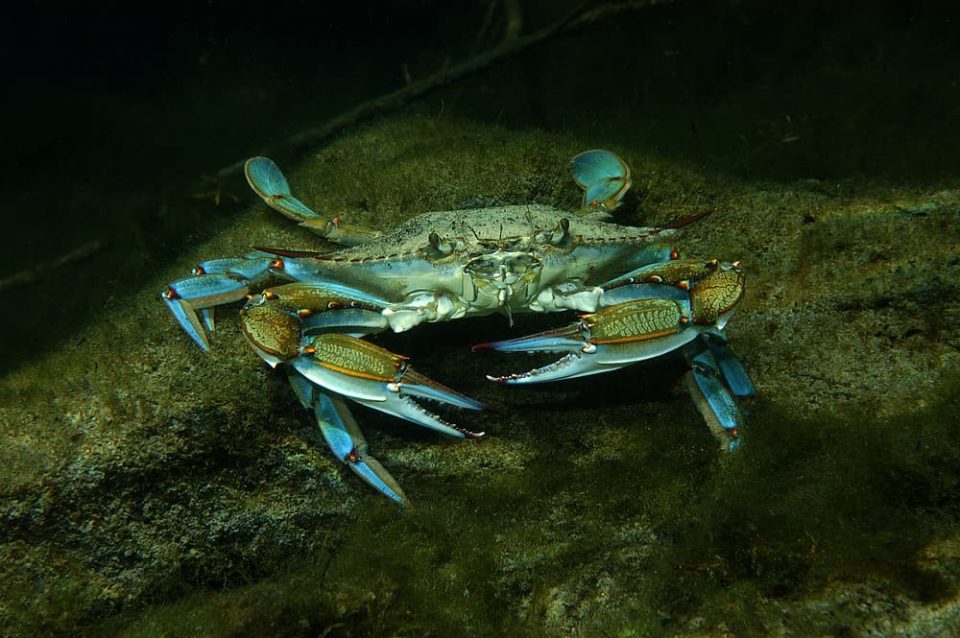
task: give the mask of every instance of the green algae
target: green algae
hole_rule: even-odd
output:
[[[908,327],[931,299],[949,316],[958,303],[956,287],[939,286],[939,297],[924,297],[933,276],[948,280],[958,239],[954,190],[837,199],[792,188],[758,189],[699,176],[694,170],[625,149],[624,154],[664,180],[703,184],[724,209],[684,233],[685,254],[748,256],[751,294],[730,327],[733,344],[761,388],[740,455],[723,456],[680,387],[684,364],[674,358],[579,382],[532,388],[500,388],[483,377],[529,366],[527,358],[471,354],[465,346],[501,337],[509,328],[500,316],[375,337],[378,344],[414,357],[420,370],[498,408],[496,413],[449,416],[488,435],[483,441],[451,442],[366,410],[357,410],[373,451],[404,486],[416,507],[405,514],[372,492],[328,456],[321,438],[280,375],[263,367],[242,342],[235,317],[223,312],[210,354],[197,352],[169,318],[155,291],[187,268],[179,264],[159,274],[117,314],[85,331],[81,339],[5,378],[2,391],[20,402],[4,404],[4,447],[15,460],[2,472],[5,567],[4,619],[18,634],[183,635],[452,635],[610,633],[617,635],[761,635],[785,623],[821,630],[864,626],[856,605],[875,597],[893,597],[888,617],[906,622],[955,599],[954,562],[937,548],[956,539],[959,454],[943,442],[957,439],[955,326],[943,321],[915,333]],[[479,198],[511,197],[575,206],[577,193],[566,177],[566,158],[585,144],[565,136],[497,129],[470,122],[403,117],[385,121],[339,141],[290,171],[291,184],[311,205],[386,226],[423,208],[459,207]],[[258,205],[185,261],[244,252],[251,242],[294,247],[316,246],[316,240]],[[453,143],[470,140],[456,156],[471,178],[430,186]],[[661,218],[696,205],[667,187]],[[517,317],[516,334],[540,329],[542,318]],[[886,346],[898,359],[878,366],[868,353]],[[486,163],[495,149],[511,168]],[[414,139],[418,152],[406,153],[402,141]],[[354,199],[361,180],[365,202]],[[923,385],[902,385],[926,375]]]
[[[794,603],[845,580],[876,580],[922,604],[942,603],[957,594],[956,584],[932,569],[911,565],[926,546],[955,534],[959,503],[955,487],[960,478],[960,450],[942,444],[960,435],[960,401],[947,393],[925,412],[865,423],[857,414],[812,422],[757,406],[743,453],[715,465],[712,455],[682,440],[699,438],[688,432],[669,448],[656,448],[638,431],[594,434],[615,440],[620,459],[584,462],[558,452],[580,445],[584,456],[597,453],[578,429],[566,423],[536,450],[524,470],[512,477],[468,484],[432,480],[419,487],[430,496],[407,515],[380,506],[336,531],[327,548],[290,573],[211,597],[197,595],[126,622],[113,621],[104,634],[147,636],[198,634],[220,636],[266,633],[279,636],[416,635],[535,635],[579,631],[627,635],[683,635],[681,620],[694,611],[704,629],[724,626],[737,635],[767,635],[770,600],[796,606],[791,623],[824,634],[857,622],[842,610],[802,609]],[[943,391],[955,388],[960,375],[944,380]]]

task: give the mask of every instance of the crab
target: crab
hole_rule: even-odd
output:
[[[406,358],[363,338],[384,331],[402,332],[423,324],[500,313],[511,321],[515,313],[575,312],[577,319],[565,327],[518,338],[475,345],[474,350],[559,353],[560,359],[534,370],[487,378],[505,385],[542,383],[605,373],[676,351],[689,363],[687,382],[696,406],[725,451],[738,447],[745,407],[756,391],[742,364],[730,353],[723,330],[743,296],[745,276],[739,262],[681,258],[667,242],[684,226],[710,213],[695,213],[659,228],[622,226],[608,221],[631,186],[630,168],[613,152],[591,149],[572,158],[573,178],[584,194],[580,210],[566,212],[544,205],[519,205],[423,213],[385,233],[344,223],[338,218],[326,218],[293,196],[284,174],[271,159],[256,156],[245,163],[246,181],[268,206],[342,248],[332,252],[261,248],[242,257],[206,260],[195,266],[192,276],[170,283],[161,296],[181,327],[204,350],[209,349],[215,307],[246,300],[240,312],[241,330],[256,353],[272,367],[283,366],[299,401],[314,414],[323,436],[335,455],[371,486],[403,507],[410,502],[395,479],[369,452],[367,443],[347,404],[351,401],[460,439],[484,436],[442,419],[414,399],[429,400],[468,410],[485,410],[487,406],[417,372]]]

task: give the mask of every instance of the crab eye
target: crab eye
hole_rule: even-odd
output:
[[[428,252],[432,252],[441,256],[445,256],[450,255],[453,251],[453,245],[448,241],[443,240],[434,230],[428,236],[429,247]]]

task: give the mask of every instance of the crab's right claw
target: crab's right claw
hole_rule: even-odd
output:
[[[626,163],[614,153],[604,150],[591,150],[579,154],[572,159],[572,169],[574,180],[584,191],[581,214],[589,216],[594,215],[608,217],[607,213],[618,208],[622,199],[632,184],[630,170]]]
[[[457,438],[478,438],[484,434],[469,431],[446,421],[420,406],[412,397],[429,400],[471,410],[485,410],[487,406],[440,384],[418,373],[406,362],[406,358],[351,335],[335,333],[324,333],[307,339],[300,355],[290,362],[297,371],[318,386],[366,406]]]

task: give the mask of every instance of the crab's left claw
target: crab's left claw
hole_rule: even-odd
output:
[[[347,334],[325,333],[307,339],[301,354],[290,362],[295,369],[314,384],[366,406],[457,438],[478,438],[484,434],[467,430],[446,421],[419,405],[412,396],[471,410],[485,410],[487,406],[440,384],[414,371],[405,358],[373,344]]]
[[[741,405],[755,396],[755,389],[742,365],[730,352],[721,331],[742,297],[744,278],[738,264],[682,260],[638,270],[630,280],[641,283],[617,283],[618,287],[605,291],[602,301],[614,303],[593,313],[581,315],[579,321],[564,328],[515,339],[481,344],[474,349],[491,349],[504,352],[561,352],[565,355],[553,363],[526,372],[487,378],[496,382],[510,384],[535,383],[573,378],[606,372],[677,350],[682,351],[690,363],[689,386],[696,404],[710,428],[726,449],[736,449],[743,420]]]
[[[681,347],[697,337],[697,332],[686,327],[689,322],[688,312],[681,303],[669,298],[651,298],[630,301],[603,309],[595,313],[581,315],[580,321],[563,328],[515,339],[474,345],[474,350],[489,349],[504,352],[557,352],[566,354],[556,362],[525,372],[487,378],[498,383],[515,384],[536,383],[574,378],[607,372],[644,360],[657,357]]]

